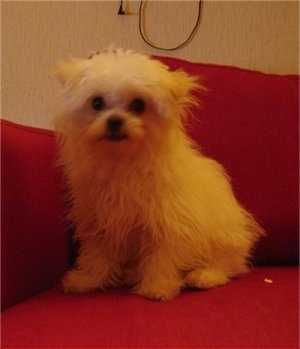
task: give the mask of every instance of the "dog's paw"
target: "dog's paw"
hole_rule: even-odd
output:
[[[180,281],[176,280],[161,280],[150,284],[146,284],[142,282],[133,289],[133,293],[138,295],[152,300],[165,301],[171,300],[178,296],[180,292],[182,285]]]
[[[78,270],[72,270],[68,272],[67,272],[63,278],[62,281],[62,285],[65,292],[76,293],[85,293],[95,291],[101,289],[101,285],[94,280],[93,278],[82,271]]]
[[[187,274],[185,278],[185,284],[187,287],[203,289],[215,288],[219,286],[223,285],[229,282],[230,280],[222,270],[214,269],[200,269],[200,268],[192,271]]]

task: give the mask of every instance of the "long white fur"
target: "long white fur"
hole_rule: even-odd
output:
[[[67,185],[72,203],[69,218],[76,227],[76,238],[80,243],[80,251],[75,268],[67,273],[63,280],[64,290],[72,292],[86,292],[125,284],[132,287],[133,292],[152,299],[167,300],[174,298],[182,287],[211,288],[227,283],[229,279],[247,271],[254,243],[263,232],[251,215],[238,203],[233,193],[229,178],[220,164],[202,155],[185,133],[182,122],[191,104],[196,103],[191,94],[192,89],[201,88],[196,79],[181,71],[172,72],[163,64],[145,55],[129,51],[111,49],[89,59],[79,59],[59,64],[56,73],[61,83],[62,91],[55,124],[60,147],[59,164],[63,166]],[[127,139],[115,143],[106,139],[106,121],[115,114],[125,122],[122,131],[128,135]],[[137,116],[128,106],[136,98],[146,101],[146,111]],[[106,105],[104,110],[97,112],[91,108],[91,99],[96,96],[103,97]]]

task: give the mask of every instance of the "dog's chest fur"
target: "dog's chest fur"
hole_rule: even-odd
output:
[[[73,196],[74,200],[73,213],[79,212],[78,216],[81,220],[78,224],[82,224],[82,217],[86,217],[85,220],[87,226],[92,224],[94,233],[108,235],[111,240],[114,236],[118,242],[121,234],[123,241],[130,232],[146,225],[152,210],[157,208],[157,180],[151,170],[147,173],[143,172],[137,173],[139,171],[135,167],[123,169],[119,166],[111,167],[110,169],[99,166],[99,170],[96,174],[91,171],[83,171],[78,177],[73,186]],[[84,181],[86,185],[82,185]]]

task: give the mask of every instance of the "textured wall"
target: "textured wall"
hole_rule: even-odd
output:
[[[56,84],[47,77],[47,72],[60,57],[77,56],[87,56],[91,51],[104,48],[111,43],[127,48],[132,48],[140,51],[183,58],[188,60],[238,66],[267,72],[286,73],[298,73],[299,7],[298,1],[203,1],[201,23],[192,41],[184,48],[174,51],[164,51],[152,49],[142,41],[138,31],[138,15],[139,1],[123,1],[130,15],[118,16],[119,1],[21,1],[2,1],[2,117],[14,121],[26,124],[51,128],[51,111]],[[175,46],[184,40],[191,30],[196,18],[198,5],[197,1],[148,1],[145,10],[145,28],[149,37],[157,45],[170,47]]]

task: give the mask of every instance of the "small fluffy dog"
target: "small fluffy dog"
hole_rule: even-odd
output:
[[[111,49],[86,59],[75,59],[59,64],[55,73],[61,83],[62,91],[55,126],[60,146],[59,162],[63,166],[72,205],[68,216],[76,228],[75,236],[80,245],[76,266],[63,277],[64,291],[77,293],[88,292],[123,285],[130,287],[134,293],[154,300],[169,300],[177,296],[183,287],[206,289],[224,285],[233,277],[247,272],[252,247],[263,231],[252,217],[237,201],[233,193],[228,177],[220,164],[202,155],[185,133],[183,123],[188,107],[196,102],[191,94],[192,90],[200,88],[196,77],[189,76],[183,71],[170,71],[167,66],[145,55],[119,49]]]

